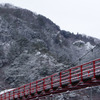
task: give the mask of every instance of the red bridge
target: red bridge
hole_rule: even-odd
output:
[[[19,87],[7,92],[0,95],[0,100],[31,100],[48,95],[53,94],[64,92],[70,90],[68,91],[75,90],[82,88],[94,86],[100,85],[100,59],[98,59],[93,61],[92,61],[79,66],[74,67],[52,75],[39,80],[33,82],[20,87]]]

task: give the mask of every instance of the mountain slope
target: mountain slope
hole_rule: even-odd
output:
[[[60,30],[59,26],[55,25],[51,20],[43,16],[21,8],[15,7],[9,4],[5,4],[0,6],[0,77],[1,75],[0,83],[1,87],[0,88],[3,89],[2,87],[7,88],[14,88],[33,81],[60,71],[76,65],[82,64],[83,63],[100,57],[99,53],[100,51],[100,50],[99,46],[95,48],[95,45],[100,43],[100,40],[95,38],[79,34],[75,35],[74,33],[67,32],[69,31]],[[81,58],[81,62],[78,58],[79,58],[90,50],[92,50],[90,49],[94,48],[93,51],[91,51],[85,56]],[[75,61],[78,60],[77,62]]]

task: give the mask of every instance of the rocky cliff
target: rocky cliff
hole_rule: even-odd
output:
[[[97,58],[100,58],[99,51],[100,53],[100,48],[98,44],[100,43],[100,40],[95,38],[84,35],[71,33],[71,32],[63,30],[60,30],[60,27],[55,24],[49,19],[39,14],[34,13],[28,10],[16,7],[9,4],[6,4],[2,5],[1,3],[0,8],[0,77],[0,89],[2,89],[2,91],[5,87],[6,89],[13,88],[23,85],[27,83],[33,82],[33,81],[63,70],[68,68],[74,66],[84,63]],[[80,97],[79,99],[80,95],[75,95],[78,91],[75,92],[71,94],[72,97],[70,98],[70,92],[68,98],[67,98],[66,94],[61,94],[61,97],[57,96],[58,99],[55,100],[75,100],[76,96],[77,96],[77,100],[81,100]],[[84,94],[86,92],[80,92]],[[88,99],[83,99],[86,100],[90,100]],[[99,91],[98,94],[100,90],[96,89]]]

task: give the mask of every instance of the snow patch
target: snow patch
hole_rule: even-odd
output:
[[[78,40],[76,41],[72,44],[78,47],[78,48],[85,47],[86,50],[89,50],[95,47],[96,46],[91,45],[91,43],[89,42],[85,43],[85,42],[81,40]]]
[[[80,43],[85,44],[85,42],[81,40],[78,40],[74,42],[73,45],[80,44]]]
[[[40,56],[44,58],[45,58],[45,59],[49,57],[45,54],[44,54],[42,55]]]
[[[87,50],[89,50],[95,47],[96,46],[91,45],[90,42],[87,42],[85,45]]]
[[[77,49],[81,49],[83,46],[84,48],[85,42],[81,40],[78,40],[74,42],[73,45],[77,47],[79,48]]]
[[[76,93],[73,92],[69,94],[69,97],[73,97],[71,98],[76,97]]]
[[[11,89],[8,89],[0,92],[0,95],[8,92],[13,90],[15,88]]]
[[[35,55],[36,55],[36,56],[41,54],[42,53],[38,51]]]

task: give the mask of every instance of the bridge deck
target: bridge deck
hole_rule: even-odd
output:
[[[29,100],[29,99],[43,96],[52,94],[64,92],[68,90],[74,90],[87,87],[90,86],[100,85],[100,59],[98,59],[93,61],[92,61],[79,66],[77,66],[67,70],[65,70],[59,73],[56,73],[52,75],[39,80],[33,82],[17,88],[15,89],[0,95],[0,100],[15,100],[19,98],[20,99],[21,99],[25,98]]]

